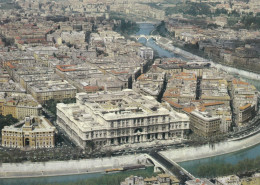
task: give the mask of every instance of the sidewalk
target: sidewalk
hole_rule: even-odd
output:
[[[174,161],[176,162],[180,162],[199,159],[211,157],[219,155],[221,155],[234,152],[252,147],[253,146],[260,144],[260,133],[259,133],[244,139],[243,140],[229,141],[222,142],[210,145],[205,145],[197,147],[189,147],[178,149],[164,151],[158,152],[163,155],[169,159]]]

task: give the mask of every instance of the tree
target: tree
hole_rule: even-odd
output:
[[[221,9],[217,8],[215,12],[215,16],[216,14],[217,16],[223,14],[228,14],[227,10],[223,8]]]
[[[6,116],[0,115],[0,130],[1,130],[5,127],[3,126],[9,126],[14,124],[18,122],[18,119],[15,118],[10,114]],[[0,133],[1,136],[1,131]]]
[[[90,148],[92,152],[94,150],[95,144],[93,141],[87,141],[86,144],[86,146]]]

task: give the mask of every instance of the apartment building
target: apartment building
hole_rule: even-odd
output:
[[[9,95],[6,93],[2,93],[4,92],[0,93],[0,114],[1,114],[5,116],[9,114],[11,114],[13,117],[18,119],[21,120],[28,116],[37,116],[41,115],[42,111],[42,107],[31,95],[27,94],[25,94],[13,93]]]
[[[220,129],[221,119],[217,116],[213,116],[206,112],[202,112],[195,110],[196,111],[192,111],[190,115],[190,127],[193,132],[197,135],[207,138],[209,137],[213,137],[219,135],[220,131]]]
[[[77,94],[77,89],[73,86],[69,84],[66,80],[58,80],[54,81],[50,81],[38,82],[34,82],[28,83],[27,88],[29,93],[31,93],[34,98],[39,102],[42,103],[46,101],[51,99],[60,100],[66,99],[75,98],[76,92]]]

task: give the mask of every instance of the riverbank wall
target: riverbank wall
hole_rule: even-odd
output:
[[[158,152],[162,155],[172,161],[179,162],[194,160],[222,155],[235,152],[252,147],[256,145],[260,144],[260,133],[259,133],[247,138],[246,138],[242,140],[231,141],[227,141],[214,144],[210,144],[194,147],[187,147],[179,149],[175,149],[164,151]]]
[[[37,162],[13,163],[2,163],[0,166],[0,178],[13,178],[30,177],[51,176],[68,175],[77,174],[92,173],[103,172],[107,169],[124,167],[125,166],[131,166],[135,165],[140,164],[145,161],[144,155],[140,154],[141,155],[132,155],[113,157],[100,158],[90,159],[75,160],[63,161],[59,161]]]
[[[167,50],[175,53],[187,59],[188,60],[197,60],[201,62],[210,62],[212,67],[214,67],[218,69],[220,69],[232,74],[238,74],[243,77],[250,78],[248,79],[260,80],[260,74],[259,74],[252,72],[243,70],[228,66],[216,63],[215,63],[204,58],[198,56],[174,46],[169,42],[164,44],[165,43],[160,42],[160,40],[159,39],[156,43],[163,48]]]

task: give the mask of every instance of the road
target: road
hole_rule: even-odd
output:
[[[251,120],[249,125],[234,132],[231,133],[230,132],[228,137],[231,138],[236,138],[241,139],[251,135],[254,133],[258,133],[260,130],[260,116],[258,112],[258,115],[255,116],[252,121]]]
[[[151,156],[155,159],[171,172],[180,180],[180,184],[185,184],[185,181],[190,180],[192,179],[188,176],[181,170],[175,165],[166,159],[164,158],[160,155],[154,150],[149,153],[150,157]]]

